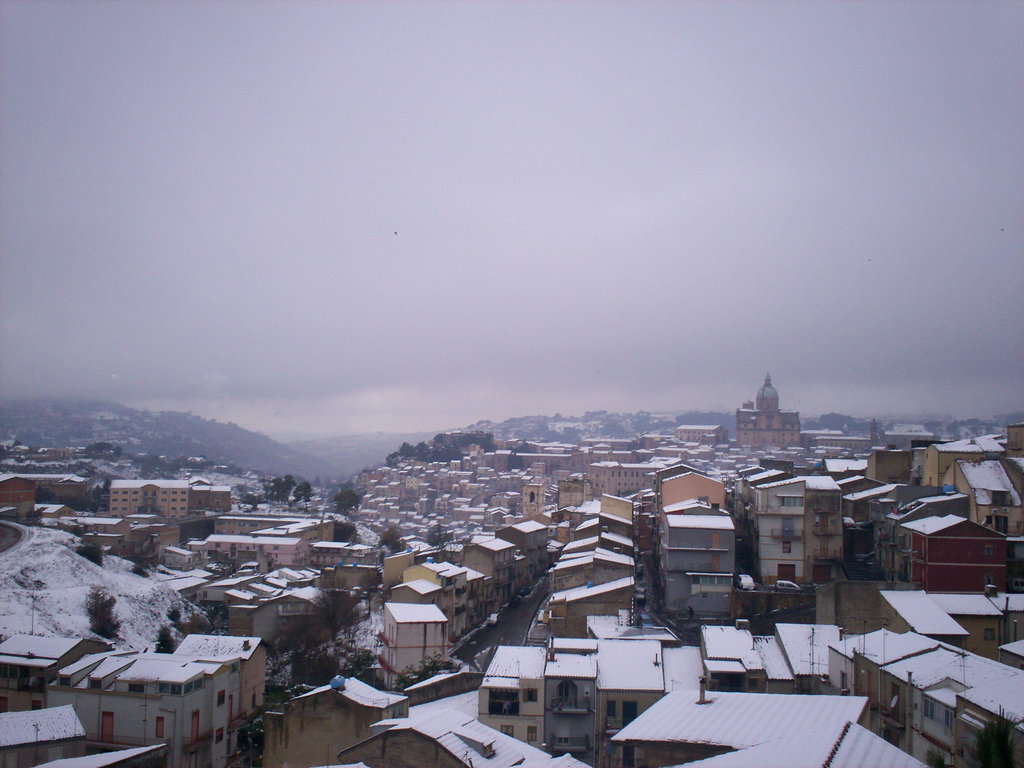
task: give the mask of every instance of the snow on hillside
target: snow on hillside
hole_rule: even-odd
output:
[[[132,563],[117,557],[105,556],[101,568],[73,551],[82,543],[79,538],[65,532],[41,528],[19,527],[23,535],[20,542],[0,554],[0,634],[7,636],[19,633],[49,636],[98,637],[90,631],[85,606],[87,595],[93,586],[102,586],[117,599],[115,613],[122,623],[116,645],[136,649],[152,648],[161,625],[169,623],[166,611],[177,606],[185,617],[193,611],[175,590],[154,580],[131,573]]]

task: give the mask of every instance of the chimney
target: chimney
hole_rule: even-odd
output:
[[[709,703],[709,702],[706,698],[706,679],[703,675],[699,677],[699,696],[697,704],[702,705]]]

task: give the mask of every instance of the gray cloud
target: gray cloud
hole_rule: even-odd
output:
[[[83,394],[185,409],[278,433],[390,428],[431,429],[529,412],[737,406],[771,369],[788,407],[865,413],[923,409],[982,414],[1020,408],[1024,366],[1024,71],[1024,11],[1019,4],[727,3],[628,4],[406,3],[7,3],[1,5],[0,90],[0,395]]]

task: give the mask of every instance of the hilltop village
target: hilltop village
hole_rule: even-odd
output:
[[[199,465],[142,477],[110,446],[92,447],[95,475],[54,471],[86,456],[78,448],[7,446],[0,482],[0,760],[3,768],[124,766],[185,768],[357,766],[439,768],[849,766],[986,766],[986,750],[1004,748],[1024,766],[1024,422],[987,435],[938,435],[917,424],[854,433],[803,429],[767,376],[754,398],[736,410],[736,435],[720,424],[679,424],[664,432],[563,442],[497,439],[487,431],[452,432],[395,451],[385,463],[330,491],[298,477],[228,476],[223,468]]]

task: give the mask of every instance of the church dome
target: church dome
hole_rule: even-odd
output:
[[[766,374],[765,380],[763,386],[759,389],[756,397],[758,400],[769,399],[778,400],[779,396],[777,390],[772,386],[770,375]]]

